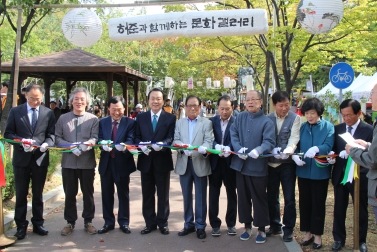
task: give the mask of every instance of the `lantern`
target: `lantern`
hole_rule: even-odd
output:
[[[302,28],[306,30],[312,34],[319,34],[327,32],[331,30],[340,23],[343,16],[344,6],[341,0],[300,0],[296,13],[297,15],[297,19],[300,23]]]
[[[193,78],[188,78],[188,89],[193,89]]]
[[[211,88],[212,81],[211,78],[206,78],[206,88]]]
[[[74,9],[68,12],[64,17],[62,21],[62,27],[63,33],[66,39],[73,44],[80,47],[87,47],[92,45],[97,42],[100,38],[102,34],[102,25],[101,21],[97,15],[93,12],[87,9],[79,8],[81,9]]]
[[[224,83],[224,88],[230,88],[231,86],[230,77],[224,77],[223,81]]]

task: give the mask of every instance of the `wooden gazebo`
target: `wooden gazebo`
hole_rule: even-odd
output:
[[[66,81],[66,100],[68,98],[72,88],[78,81],[104,81],[107,85],[107,98],[113,97],[113,82],[116,81],[122,86],[123,92],[123,96],[128,104],[128,84],[132,85],[135,93],[134,100],[135,104],[139,103],[139,81],[146,81],[148,76],[142,73],[112,61],[87,52],[79,49],[69,50],[41,56],[23,59],[19,60],[19,70],[18,93],[20,95],[22,82],[27,78],[31,77],[43,79],[44,85],[46,91],[45,100],[47,104],[50,102],[50,86],[56,81]],[[12,62],[3,62],[1,66],[2,73],[10,73]]]

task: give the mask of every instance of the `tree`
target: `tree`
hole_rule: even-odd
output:
[[[52,9],[48,8],[33,8],[33,4],[59,4],[65,1],[63,0],[53,0],[49,1],[37,0],[13,0],[5,1],[3,0],[0,8],[0,12],[4,15],[15,33],[17,33],[17,20],[18,16],[14,13],[14,7],[19,6],[22,8],[22,14],[25,20],[21,26],[20,43],[20,50],[21,52],[22,45],[26,43],[28,40],[32,31],[42,19],[52,12]],[[13,84],[14,80],[15,60],[14,56],[12,64],[12,69],[10,78],[10,82],[8,91],[6,104],[4,109],[1,114],[0,127],[1,132],[4,132],[6,120],[11,107],[13,102]],[[78,2],[75,0],[69,0],[69,2]]]

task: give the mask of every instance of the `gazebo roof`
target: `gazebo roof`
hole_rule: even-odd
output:
[[[55,80],[68,80],[66,79],[81,81],[104,81],[106,77],[103,75],[106,73],[114,73],[114,81],[122,81],[122,77],[125,76],[130,79],[142,81],[146,81],[148,76],[140,72],[115,62],[98,56],[80,49],[75,49],[24,59],[20,59],[19,64],[19,73],[29,77],[42,78],[49,77]],[[12,62],[2,62],[2,73],[10,73]]]

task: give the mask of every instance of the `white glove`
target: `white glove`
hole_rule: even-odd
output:
[[[139,146],[139,147],[145,155],[150,155],[148,154],[152,151],[147,147],[149,146]]]
[[[77,156],[77,157],[81,155],[81,151],[76,147],[75,146],[72,150],[72,153]]]
[[[192,151],[188,150],[183,150],[185,155],[188,156],[192,156]]]
[[[318,147],[316,146],[312,146],[314,147],[309,148],[307,152],[305,153],[304,158],[313,158],[319,151]]]
[[[280,158],[284,160],[284,159],[288,159],[290,155],[290,152],[287,150],[282,151],[284,152],[280,152]]]
[[[229,157],[229,156],[231,153],[230,147],[228,146],[223,146],[223,153],[224,157]]]
[[[85,142],[83,142],[83,143],[79,145],[81,151],[85,152],[86,151],[90,151],[88,150],[92,149],[92,147],[87,145],[87,144],[91,144],[87,141]]]
[[[124,145],[119,144],[115,145],[115,147],[118,151],[122,152],[126,150],[126,146]]]
[[[300,157],[301,156],[296,155],[292,155],[292,159],[298,166],[302,166],[306,164]]]
[[[163,147],[162,147],[159,145],[157,144],[164,144],[161,142],[157,142],[156,144],[152,144],[152,148],[156,151],[160,151]]]
[[[346,150],[344,150],[340,152],[339,155],[340,158],[347,159],[348,158],[348,154],[347,154]]]
[[[32,145],[35,141],[36,140],[28,139],[22,139],[21,141],[25,152],[30,152],[35,148]]]
[[[102,148],[104,151],[111,152],[111,150],[114,148],[107,146],[109,145],[102,145]]]
[[[271,153],[273,154],[276,159],[281,159],[281,155],[279,154],[281,154],[280,150],[281,152],[281,147],[277,147],[273,149]]]
[[[335,164],[336,160],[335,158],[328,157],[326,158],[329,164]],[[334,154],[334,152],[332,151],[329,153],[327,154],[330,155]]]
[[[243,147],[237,152],[240,153],[245,153],[243,154],[238,154],[238,157],[244,160],[246,160],[248,156],[245,152],[245,151],[249,148]]]
[[[223,151],[224,146],[222,145],[216,144],[215,147],[215,149],[219,151]],[[217,155],[221,156],[220,157],[224,156],[224,153],[221,153]]]
[[[207,154],[207,150],[206,152],[207,147],[201,146],[198,148],[198,152],[202,154]]]
[[[257,150],[255,149],[254,149],[247,155],[254,159],[257,159],[259,156],[259,154]]]
[[[47,150],[48,143],[47,145],[47,143],[43,143],[40,147],[40,151],[42,152],[46,152]]]

